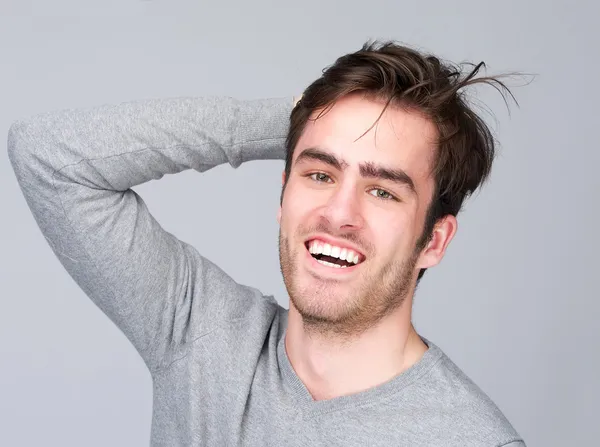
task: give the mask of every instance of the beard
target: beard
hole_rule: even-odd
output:
[[[360,268],[359,277],[353,281],[339,281],[331,279],[325,280],[317,276],[299,275],[300,268],[298,264],[304,255],[300,250],[305,250],[302,244],[292,248],[289,238],[283,236],[280,228],[279,239],[279,253],[281,270],[291,303],[302,317],[304,328],[309,334],[317,334],[321,337],[335,339],[339,341],[349,340],[358,336],[374,326],[383,319],[402,306],[407,296],[413,289],[414,273],[419,251],[415,248],[409,257],[389,263],[378,269],[369,265],[369,259],[375,259],[374,250],[369,250],[367,260]],[[311,233],[305,231],[298,231],[298,236]],[[302,237],[296,237],[294,241],[302,241]],[[356,241],[354,236],[345,239]]]

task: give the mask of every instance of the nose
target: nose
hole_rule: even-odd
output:
[[[364,224],[361,207],[360,199],[354,188],[349,185],[346,187],[339,187],[333,192],[324,208],[322,210],[323,217],[328,221],[331,226],[337,230],[353,230],[361,229]]]

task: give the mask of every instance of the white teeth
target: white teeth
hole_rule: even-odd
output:
[[[350,263],[351,261],[352,263],[355,256],[355,254],[352,250],[348,250],[346,257],[346,261]]]
[[[318,260],[316,261],[324,265],[331,267],[337,267],[335,266],[337,265],[326,261]],[[336,266],[338,267],[340,267],[340,266]]]
[[[323,247],[319,242],[315,240],[310,243],[310,253],[315,254],[321,254],[323,249]]]
[[[347,266],[340,266],[340,265],[328,262],[326,261],[318,260],[316,261],[322,264],[330,267],[339,268],[347,268]]]
[[[346,248],[342,248],[340,253],[339,255],[339,259],[344,260],[346,260],[346,258],[348,250]]]
[[[331,254],[330,254],[332,257],[339,258],[340,253],[341,249],[339,247],[335,246],[333,246],[331,250]]]
[[[317,255],[321,254],[341,259],[347,261],[348,263],[359,264],[359,254],[350,249],[333,246],[327,243],[322,243],[317,240],[314,240],[309,243],[309,252],[312,254]]]

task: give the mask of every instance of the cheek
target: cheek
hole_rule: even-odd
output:
[[[282,214],[285,216],[285,219],[290,220],[302,219],[311,214],[318,206],[319,200],[322,200],[323,195],[309,189],[303,187],[294,181],[290,181],[286,189],[284,197]]]
[[[280,224],[283,228],[287,228],[292,230],[305,222],[312,208],[309,201],[302,197],[302,195],[296,194],[288,194],[286,190],[286,196],[280,211]]]
[[[378,252],[386,257],[393,258],[406,252],[413,242],[414,234],[414,223],[406,214],[400,213],[378,212],[375,210],[370,210],[368,219],[370,232],[373,236],[373,242]]]

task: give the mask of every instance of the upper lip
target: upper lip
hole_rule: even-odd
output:
[[[313,235],[305,240],[305,244],[312,240],[317,239],[334,246],[337,246],[341,248],[347,248],[352,250],[360,256],[361,261],[365,259],[366,257],[361,250],[357,248],[353,245],[345,241],[339,241],[329,236],[325,235]]]

